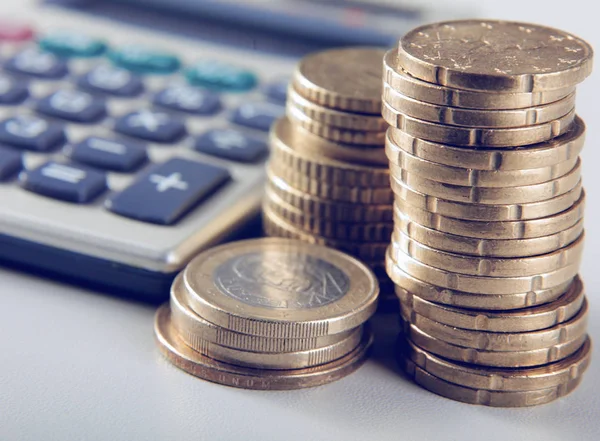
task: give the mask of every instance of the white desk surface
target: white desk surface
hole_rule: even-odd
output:
[[[582,385],[572,394],[556,402],[530,409],[496,409],[458,403],[437,396],[412,384],[395,372],[390,347],[397,332],[395,316],[380,318],[379,337],[372,359],[356,373],[338,382],[318,388],[287,392],[258,392],[230,388],[199,380],[173,367],[161,357],[153,342],[153,308],[112,298],[59,283],[0,268],[0,441],[108,440],[139,441],[187,439],[200,440],[303,440],[481,440],[557,440],[600,441],[600,273],[596,266],[600,253],[600,177],[595,164],[600,161],[600,118],[595,107],[600,97],[600,67],[596,71],[578,90],[578,112],[590,127],[584,157],[585,183],[588,193],[586,250],[582,271],[591,305],[589,331],[595,343],[593,361]],[[535,22],[568,30],[590,41],[600,51],[600,35],[597,3],[589,1],[498,0],[475,3],[485,16]]]

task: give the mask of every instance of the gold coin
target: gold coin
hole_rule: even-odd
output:
[[[211,355],[199,349],[207,346],[206,341],[222,346],[245,351],[265,353],[297,352],[326,347],[337,343],[350,337],[352,330],[336,334],[305,338],[272,338],[256,336],[234,332],[222,327],[217,326],[207,321],[192,310],[187,303],[186,299],[181,295],[181,276],[177,276],[174,282],[170,299],[171,323],[183,341],[189,346],[206,355]]]
[[[383,205],[364,205],[331,201],[313,196],[302,192],[292,187],[286,182],[277,176],[274,175],[267,169],[267,186],[268,190],[276,194],[290,205],[297,208],[308,215],[322,219],[327,219],[333,221],[357,222],[361,223],[374,222],[379,223],[383,222],[388,223],[393,221],[393,210],[391,204]]]
[[[383,261],[389,242],[357,243],[346,241],[339,241],[308,233],[289,223],[282,219],[267,208],[263,206],[263,225],[266,235],[273,237],[280,237],[300,240],[307,243],[321,245],[337,249],[345,252],[363,261]]]
[[[477,389],[484,389],[480,393],[485,395],[485,391],[499,391],[516,392],[533,391],[557,386],[579,378],[586,372],[591,360],[591,342],[589,337],[580,349],[567,358],[545,366],[520,369],[510,369],[479,367],[445,360],[427,352],[407,340],[407,357],[417,366],[438,378],[462,386]]]
[[[428,390],[441,396],[465,403],[483,405],[493,407],[529,407],[549,403],[566,395],[573,391],[581,382],[581,377],[552,387],[535,390],[517,391],[500,391],[469,388],[439,378],[429,373],[409,360],[404,360],[404,368],[409,376],[418,384]]]
[[[511,93],[474,91],[450,88],[423,81],[410,75],[398,66],[398,52],[395,48],[388,51],[384,57],[384,82],[388,84],[399,93],[417,100],[434,104],[463,108],[496,110],[505,109],[522,109],[554,102],[560,100],[573,92],[575,88],[571,87],[537,92],[515,92]]]
[[[432,302],[404,289],[398,290],[398,296],[402,305],[422,316],[446,325],[458,328],[492,332],[522,332],[535,331],[552,327],[569,320],[580,311],[584,300],[584,288],[580,277],[576,276],[565,294],[552,302],[513,311],[501,311],[473,310],[452,307]]]
[[[395,225],[396,230],[429,247],[449,252],[475,256],[490,257],[522,257],[539,255],[552,252],[568,245],[575,241],[581,234],[583,230],[583,219],[571,227],[553,235],[527,239],[483,239],[460,236],[442,232],[421,225],[398,212]],[[397,234],[392,234],[392,241],[397,240]]]
[[[555,102],[522,109],[487,110],[475,109],[466,109],[452,106],[431,104],[408,97],[396,91],[386,83],[383,90],[383,101],[393,108],[409,116],[430,122],[464,127],[499,128],[510,128],[528,126],[544,123],[560,118],[574,109],[575,105],[575,92]]]
[[[365,145],[378,146],[382,146],[385,141],[385,131],[375,131],[353,130],[334,126],[312,119],[295,106],[289,101],[286,106],[286,116],[293,124],[301,127],[314,134],[332,141],[338,142]]]
[[[269,210],[275,213],[282,218],[308,232],[337,240],[345,240],[361,242],[380,242],[389,241],[393,228],[393,222],[381,223],[352,223],[337,221],[332,221],[312,216],[308,216],[302,211],[288,204],[267,188],[264,202]]]
[[[405,132],[411,136],[434,142],[469,147],[501,147],[510,148],[544,142],[561,135],[568,131],[575,117],[574,110],[561,117],[549,122],[529,126],[512,128],[477,128],[461,127],[429,122],[424,120],[412,117],[393,108],[383,101],[382,110],[382,116],[392,128]]]
[[[563,295],[570,288],[571,280],[552,288],[515,294],[497,295],[467,293],[438,286],[424,282],[410,275],[397,266],[392,259],[388,257],[386,264],[388,274],[396,284],[396,293],[401,300],[406,299],[413,295],[426,300],[451,306],[480,310],[505,311],[532,307],[554,301]]]
[[[520,351],[488,351],[462,347],[434,338],[413,325],[406,324],[405,333],[414,344],[429,352],[448,359],[471,364],[495,367],[515,368],[537,366],[548,364],[567,358],[581,348],[587,338],[585,334],[579,338],[571,341],[539,349]]]
[[[395,211],[403,214],[412,220],[426,227],[461,236],[486,239],[524,239],[547,236],[561,232],[573,226],[583,218],[585,202],[585,191],[581,195],[578,201],[566,210],[556,214],[540,218],[514,221],[480,221],[466,220],[444,216],[421,209],[405,203],[400,206],[395,205]]]
[[[401,150],[422,159],[450,166],[479,170],[504,171],[542,168],[552,166],[576,158],[582,150],[585,138],[586,128],[582,119],[576,116],[572,125],[565,134],[541,143],[518,148],[500,148],[478,147],[468,149],[445,144],[436,143],[414,137],[403,131],[389,128],[387,138],[392,141],[386,146],[388,150],[387,154],[392,162],[398,163],[400,159],[394,159],[394,153]]]
[[[332,185],[356,187],[372,187],[376,188],[389,187],[389,171],[387,167],[362,165],[339,161],[303,151],[303,142],[296,142],[297,137],[292,125],[288,119],[282,118],[275,122],[270,134],[271,156],[271,162],[280,164],[306,178],[325,181]]]
[[[403,36],[398,46],[398,65],[412,75],[426,81],[460,89],[507,92],[532,92],[559,89],[575,85],[582,81],[592,72],[593,51],[589,44],[573,35],[560,30],[526,23],[486,20],[461,20],[425,25],[414,29]]]
[[[382,61],[385,51],[379,48],[356,47],[356,48],[333,49],[319,52],[305,57],[301,60],[293,74],[292,85],[302,96],[318,104],[328,107],[349,111],[380,115],[381,104],[382,74]]]
[[[356,131],[384,132],[387,128],[387,123],[379,116],[350,112],[346,112],[333,109],[319,105],[308,100],[301,96],[294,88],[289,86],[287,96],[287,105],[305,116],[309,119],[325,125]]]
[[[467,275],[497,277],[511,277],[534,276],[540,273],[556,271],[567,266],[578,264],[581,260],[585,234],[581,235],[577,240],[565,247],[550,253],[535,256],[504,258],[497,258],[470,256],[442,251],[429,247],[418,242],[401,232],[396,232],[394,239],[391,243],[389,251],[393,259],[397,261],[407,255],[426,265],[447,271]]]
[[[182,274],[181,293],[193,311],[215,325],[246,334],[275,338],[307,338],[339,333],[357,327],[366,321],[375,311],[378,292],[377,280],[369,268],[356,259],[333,249],[297,241],[277,238],[238,241],[219,246],[203,252],[197,256],[187,265]]]
[[[265,390],[290,390],[317,386],[338,380],[350,374],[360,367],[366,359],[373,340],[372,334],[366,329],[360,344],[355,350],[338,360],[316,367],[305,369],[283,370],[267,370],[246,368],[220,362],[200,354],[183,343],[170,322],[169,306],[163,305],[157,312],[155,320],[155,335],[158,347],[164,356],[177,367],[190,374],[209,381],[229,386],[248,389]]]
[[[584,301],[582,308],[576,315],[569,320],[547,329],[514,333],[508,332],[496,332],[469,330],[450,326],[422,316],[407,308],[404,303],[401,307],[403,319],[431,337],[462,348],[470,348],[483,351],[500,352],[530,351],[568,343],[580,339],[585,335],[588,321],[588,303]]]

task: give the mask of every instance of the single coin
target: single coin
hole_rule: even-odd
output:
[[[379,261],[383,262],[389,242],[357,243],[346,241],[339,241],[308,233],[291,224],[275,214],[266,207],[263,206],[263,225],[266,235],[273,237],[280,237],[299,240],[308,243],[321,245],[337,249],[347,253],[363,261],[371,262],[374,261]]]
[[[543,183],[556,179],[565,175],[576,166],[578,159],[574,158],[551,166],[534,169],[513,170],[505,171],[468,169],[468,168],[449,166],[419,158],[394,146],[388,131],[386,142],[386,152],[390,161],[390,174],[400,179],[402,178],[402,169],[411,174],[416,174],[439,182],[456,185],[474,187],[507,187],[524,186]]]
[[[470,404],[483,405],[493,407],[529,407],[548,403],[558,399],[572,392],[581,383],[581,377],[552,387],[535,390],[517,391],[499,391],[469,388],[439,378],[429,373],[409,360],[404,360],[404,368],[408,375],[418,384],[429,391],[453,400]]]
[[[413,295],[432,302],[468,309],[502,311],[533,307],[554,301],[563,295],[570,288],[571,280],[552,288],[516,294],[496,295],[468,293],[433,285],[422,281],[410,275],[397,266],[393,259],[389,258],[385,262],[388,274],[396,284],[396,293],[400,300],[406,299]]]
[[[322,124],[355,131],[366,131],[381,132],[387,130],[387,124],[380,116],[350,112],[346,112],[326,107],[312,102],[303,97],[290,85],[287,95],[287,106],[294,108],[309,119]]]
[[[389,184],[389,174],[387,185],[378,187],[372,186],[357,186],[337,184],[333,183],[333,177],[320,179],[308,177],[306,171],[300,171],[288,166],[280,161],[275,153],[272,153],[271,159],[268,165],[271,174],[278,176],[285,181],[298,190],[310,195],[334,201],[355,203],[358,204],[374,204],[376,205],[391,204],[393,200],[393,194]],[[338,180],[347,179],[349,175],[347,175]],[[385,169],[388,174],[390,169]]]
[[[434,142],[469,147],[500,147],[511,148],[544,142],[563,134],[568,131],[575,117],[574,110],[561,117],[549,122],[529,126],[512,128],[477,128],[461,127],[429,122],[424,120],[412,117],[393,108],[383,101],[382,110],[382,115],[389,125],[407,133],[411,136]]]
[[[393,230],[393,222],[381,223],[351,223],[340,221],[332,221],[308,215],[304,212],[288,204],[267,188],[264,203],[268,209],[287,221],[311,233],[338,240],[345,240],[361,242],[380,242],[389,241]]]
[[[397,179],[391,179],[391,186],[395,196],[396,205],[404,208],[406,204],[411,205],[416,208],[440,215],[464,220],[497,222],[506,221],[526,220],[542,218],[557,214],[569,209],[580,199],[583,193],[583,186],[581,180],[574,188],[563,194],[552,198],[536,202],[524,203],[492,204],[482,204],[454,201],[429,195],[415,190]]]
[[[549,253],[567,246],[573,242],[581,235],[584,226],[583,219],[568,229],[552,235],[527,239],[483,239],[460,236],[442,232],[422,226],[401,213],[397,213],[395,227],[396,231],[402,232],[411,238],[427,246],[448,252],[474,256],[491,257],[505,257],[503,258],[534,256]],[[392,240],[397,241],[397,235],[392,234]]]
[[[182,276],[181,293],[192,310],[213,324],[241,333],[274,338],[307,338],[339,333],[362,325],[375,311],[378,292],[377,280],[371,270],[357,259],[330,248],[281,238],[266,238],[240,241],[226,244],[204,251],[193,259],[185,268]]]
[[[403,319],[433,338],[464,348],[470,348],[483,351],[500,352],[530,351],[568,343],[575,340],[579,340],[585,335],[588,321],[588,303],[584,301],[582,308],[572,319],[547,329],[515,333],[467,330],[446,325],[422,316],[407,308],[403,303],[401,307]]]
[[[494,367],[517,368],[521,367],[540,366],[561,360],[575,353],[584,343],[587,338],[585,334],[579,338],[571,341],[539,349],[520,351],[489,351],[467,348],[452,344],[433,337],[411,324],[405,324],[405,333],[414,344],[429,352],[448,359],[466,363]]]
[[[438,250],[424,245],[401,232],[397,231],[389,249],[394,260],[398,260],[407,255],[429,266],[455,273],[478,276],[500,277],[510,277],[535,276],[536,274],[556,271],[567,266],[578,264],[581,260],[585,235],[583,234],[570,245],[550,253],[535,256],[504,258],[497,258],[470,256]]]
[[[582,119],[576,116],[572,125],[566,133],[555,138],[536,144],[513,148],[496,148],[482,147],[466,148],[432,142],[412,136],[405,132],[389,127],[387,139],[391,141],[385,146],[388,150],[387,155],[391,162],[399,163],[400,159],[394,159],[394,153],[401,150],[425,160],[451,166],[470,169],[508,171],[513,170],[534,169],[552,166],[576,158],[582,150],[585,138],[586,128]]]
[[[581,83],[592,71],[593,50],[589,44],[573,35],[560,30],[527,23],[487,20],[461,20],[431,24],[418,27],[403,36],[398,46],[398,65],[412,75],[426,81],[460,89],[507,92],[531,92],[565,88]]]
[[[288,101],[286,108],[286,114],[291,123],[299,126],[314,134],[335,142],[349,143],[363,145],[382,146],[385,141],[385,130],[377,131],[353,130],[334,126],[312,119]]]
[[[382,61],[385,50],[378,48],[357,47],[350,48],[325,50],[305,57],[301,60],[293,74],[292,85],[299,94],[313,102],[328,107],[349,111],[379,115],[381,109],[382,69]]]
[[[207,342],[234,349],[258,353],[275,353],[305,351],[330,346],[350,337],[354,330],[347,331],[337,334],[305,338],[272,338],[256,336],[234,332],[222,327],[217,326],[207,321],[192,310],[184,297],[180,295],[182,279],[180,274],[175,280],[170,299],[171,319],[172,324],[183,341],[189,346],[206,355],[210,355]]]
[[[302,151],[303,143],[295,143],[297,136],[289,119],[282,118],[275,122],[270,134],[271,156],[271,161],[281,164],[307,178],[326,181],[332,184],[346,186],[371,187],[389,187],[389,171],[387,167],[362,165],[339,161]]]
[[[450,88],[423,81],[410,75],[398,66],[398,52],[396,48],[388,51],[384,57],[384,82],[399,93],[417,100],[440,105],[473,109],[487,109],[491,110],[512,109],[521,109],[551,103],[559,100],[574,92],[573,87],[535,92],[515,92],[511,93],[474,91]]]
[[[383,99],[389,106],[409,116],[431,122],[454,126],[492,128],[510,128],[534,125],[544,123],[560,118],[574,109],[575,105],[575,92],[555,102],[522,109],[490,110],[468,109],[443,105],[431,104],[408,97],[392,89],[388,84],[384,84]]]
[[[405,356],[422,369],[441,379],[461,386],[489,391],[497,391],[518,392],[531,391],[558,386],[581,377],[587,369],[591,360],[591,342],[588,337],[580,349],[567,358],[546,366],[533,368],[515,369],[490,368],[470,365],[446,360],[429,353],[410,342],[406,341],[407,346]]]
[[[486,239],[524,239],[547,236],[558,233],[567,229],[578,223],[583,218],[585,202],[585,191],[581,195],[578,201],[566,210],[546,217],[515,221],[497,221],[493,222],[466,220],[444,216],[421,209],[406,203],[395,205],[395,212],[401,213],[418,223],[429,228],[461,236]]]
[[[466,275],[437,268],[425,264],[401,252],[392,253],[388,251],[388,257],[395,261],[396,265],[405,272],[422,281],[442,287],[477,294],[488,294],[492,295],[501,294],[515,294],[552,288],[563,284],[575,277],[579,269],[579,262],[572,264],[550,272],[542,273],[531,276],[509,277],[497,277]]]
[[[339,221],[365,223],[385,223],[392,222],[393,218],[393,209],[391,204],[379,205],[366,205],[331,201],[313,196],[300,191],[290,186],[287,182],[272,174],[267,169],[267,189],[278,196],[292,206],[297,208],[308,215],[321,219],[327,219],[333,221]]]
[[[332,362],[316,367],[305,369],[283,370],[268,370],[247,368],[236,366],[209,358],[195,351],[183,343],[172,325],[170,321],[168,305],[158,309],[155,320],[155,335],[158,346],[163,355],[177,367],[190,374],[209,381],[229,386],[248,389],[265,390],[290,390],[317,386],[338,380],[352,373],[362,365],[368,356],[368,352],[373,340],[372,334],[366,330],[363,334],[363,338],[359,346],[346,356]]]
[[[411,310],[422,316],[449,326],[477,331],[498,332],[522,332],[535,331],[552,327],[570,320],[580,311],[585,298],[583,284],[579,276],[576,276],[565,294],[552,302],[517,310],[509,311],[470,310],[462,308],[457,308],[432,302],[406,290],[398,290],[398,296],[401,303],[407,310]]]

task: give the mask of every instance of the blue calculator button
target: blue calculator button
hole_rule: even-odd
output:
[[[58,32],[44,37],[38,42],[41,49],[65,57],[95,57],[103,54],[107,47],[103,41],[83,34],[68,32]]]
[[[91,201],[102,193],[107,189],[106,178],[105,174],[97,171],[81,168],[73,165],[69,165],[52,162],[48,162],[40,167],[31,171],[21,174],[21,185],[27,190],[53,198],[78,203],[86,203]]]
[[[185,125],[179,120],[174,118],[166,113],[147,110],[141,110],[124,116],[117,119],[115,125],[115,131],[130,136],[159,143],[170,143],[178,141],[186,132]]]
[[[4,66],[9,71],[21,74],[29,75],[40,78],[49,79],[58,79],[66,76],[68,72],[68,68],[65,61],[50,53],[29,49],[19,53],[9,60]]]
[[[232,122],[244,126],[264,131],[268,131],[272,123],[277,119],[284,115],[285,111],[284,107],[272,103],[264,102],[249,102],[243,104],[235,110],[231,117]]]
[[[287,79],[281,79],[269,83],[265,86],[264,91],[265,95],[270,99],[276,102],[283,104],[286,102],[288,85],[289,83]]]
[[[172,86],[156,94],[153,101],[157,105],[180,111],[196,114],[208,115],[216,113],[221,107],[220,99],[218,95],[209,91],[187,86]]]
[[[214,90],[228,92],[244,92],[253,89],[257,83],[257,78],[255,74],[248,70],[220,62],[209,60],[198,62],[187,69],[185,75],[188,81],[191,85],[203,87]]]
[[[109,53],[109,57],[114,64],[118,66],[138,73],[149,74],[167,74],[175,72],[179,69],[181,64],[179,59],[174,55],[168,53],[155,51],[154,49],[137,46],[126,46],[114,50]]]
[[[3,181],[9,179],[22,169],[22,157],[20,153],[10,149],[6,147],[0,146],[0,181]]]
[[[96,137],[90,137],[75,145],[70,152],[70,158],[75,161],[99,168],[107,170],[122,172],[129,172],[138,168],[147,161],[147,154],[144,146],[128,141],[119,140]]]
[[[207,154],[235,161],[248,163],[255,162],[265,156],[268,152],[268,148],[265,141],[255,137],[251,137],[234,129],[215,129],[204,133],[195,139],[194,148],[198,151]]]
[[[22,83],[9,78],[5,76],[0,75],[0,105],[11,105],[18,104],[22,102],[28,97],[29,93],[28,89],[26,85]]]
[[[96,98],[89,94],[78,90],[63,89],[55,92],[37,103],[37,110],[46,115],[71,121],[82,123],[90,123],[95,122],[103,118],[106,114],[106,106],[103,100]]]
[[[65,134],[62,126],[45,120],[35,116],[23,115],[19,115],[0,122],[0,142],[13,146],[35,151],[48,151],[60,146],[65,142]]]
[[[146,222],[167,225],[173,224],[201,201],[213,193],[222,185],[229,180],[230,176],[226,169],[207,164],[175,158],[155,166],[122,192],[115,195],[106,202],[107,208],[117,214]]]
[[[144,85],[139,77],[124,69],[106,65],[102,65],[95,68],[83,76],[78,81],[78,86],[84,89],[116,96],[125,97],[135,97],[142,93],[144,89]]]

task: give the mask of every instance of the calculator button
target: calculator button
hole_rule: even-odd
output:
[[[146,222],[167,225],[175,223],[187,212],[229,180],[230,176],[226,169],[203,163],[189,161],[177,158],[173,158],[165,163],[155,166],[122,192],[117,194],[106,202],[107,208],[117,214]]]
[[[137,46],[126,46],[109,52],[109,58],[118,66],[135,72],[149,74],[167,74],[175,72],[179,69],[181,64],[179,59],[175,56],[171,54],[162,52],[158,52],[151,49]]]
[[[188,81],[191,85],[203,87],[219,91],[232,92],[244,92],[253,89],[257,83],[257,76],[251,71],[220,62],[207,60],[208,61],[198,62],[186,70],[185,75]]]
[[[271,125],[275,120],[284,115],[285,111],[284,107],[272,103],[264,102],[256,102],[252,103],[245,103],[243,104],[235,110],[231,117],[232,122],[244,126],[264,131],[268,131]]]
[[[29,40],[33,38],[34,33],[33,29],[29,26],[25,24],[16,22],[12,20],[10,22],[4,19],[0,21],[0,41],[19,42]]]
[[[97,137],[90,137],[75,145],[70,152],[70,157],[72,160],[102,169],[123,172],[128,172],[136,169],[146,162],[147,156],[144,146],[127,141],[116,140]]]
[[[255,162],[265,156],[268,150],[267,144],[264,140],[249,136],[238,131],[230,129],[213,129],[199,136],[195,140],[194,148],[198,151],[207,154],[235,161],[244,162]]]
[[[22,102],[27,98],[29,94],[28,89],[26,85],[2,75],[0,75],[0,105],[9,105],[18,104]]]
[[[210,115],[216,113],[221,107],[220,99],[218,95],[209,91],[187,86],[172,86],[158,93],[154,98],[154,103],[157,105],[180,111],[196,114]]]
[[[65,89],[60,90],[41,100],[37,104],[37,110],[46,115],[71,121],[83,123],[91,123],[102,119],[106,114],[106,106],[104,101],[94,97],[87,93],[76,90]]]
[[[0,146],[0,182],[8,179],[15,175],[22,167],[22,157],[20,153],[12,150],[6,147]]]
[[[113,66],[101,65],[89,72],[79,79],[78,86],[84,89],[122,97],[133,97],[138,95],[143,92],[144,88],[143,84],[140,78],[126,70],[118,68]]]
[[[284,79],[270,82],[265,86],[264,91],[265,95],[270,99],[281,104],[285,104],[287,98],[288,80],[282,80]]]
[[[61,32],[49,35],[42,38],[39,42],[39,46],[44,50],[65,57],[91,57],[98,56],[104,53],[106,49],[106,44],[101,40],[93,38],[83,34],[67,32]]]
[[[21,174],[21,185],[26,189],[33,192],[57,199],[78,203],[86,203],[91,201],[107,189],[105,174],[101,172],[82,168],[72,165],[61,164],[54,162],[48,162],[40,167],[31,171]]]
[[[21,74],[29,75],[46,79],[58,79],[64,77],[69,72],[65,61],[50,53],[44,52],[34,49],[29,49],[19,53],[7,62],[4,66],[9,71]]]
[[[180,121],[165,113],[146,110],[141,110],[124,116],[117,119],[115,125],[115,131],[130,136],[160,143],[170,143],[178,141],[186,132],[184,124]]]
[[[0,142],[25,149],[37,151],[48,151],[63,144],[65,140],[65,134],[62,126],[45,120],[35,116],[23,115],[19,115],[0,122]]]

